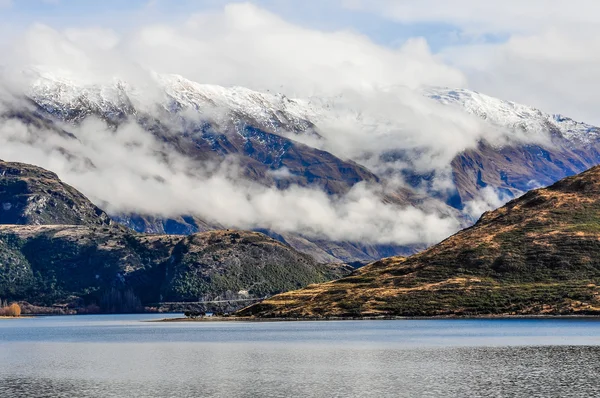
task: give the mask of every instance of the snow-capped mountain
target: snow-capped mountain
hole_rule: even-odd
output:
[[[419,107],[434,107],[431,111],[418,114],[421,130],[407,130],[406,112],[395,112],[394,90],[389,90],[383,98],[392,102],[371,104],[370,109],[362,110],[359,102],[348,101],[344,96],[296,99],[280,94],[256,91],[241,87],[224,87],[193,82],[176,75],[153,75],[149,84],[135,86],[121,80],[103,85],[85,85],[44,72],[36,72],[27,94],[43,117],[76,124],[91,115],[110,121],[113,126],[127,120],[136,121],[182,156],[194,160],[216,160],[235,155],[245,177],[261,184],[284,189],[294,185],[319,189],[333,196],[345,195],[358,182],[383,186],[389,175],[380,173],[377,162],[396,167],[408,185],[386,195],[385,200],[404,206],[429,206],[440,199],[470,217],[536,186],[546,185],[600,163],[600,129],[559,115],[551,115],[534,108],[502,100],[464,89],[428,88],[414,95]],[[273,233],[312,252],[319,251],[320,259],[367,260],[406,251],[406,247],[354,245]],[[448,150],[451,155],[444,164],[437,164],[430,170],[419,169],[414,164],[433,163],[429,158],[449,146],[447,141],[436,139],[437,130],[430,134],[430,148],[423,147],[424,128],[444,129],[443,119],[428,125],[428,118],[436,117],[439,111],[447,112],[455,133],[463,125],[471,129],[472,143]],[[138,220],[132,226],[139,230],[192,231],[198,223],[181,223],[173,219],[165,223],[154,214],[121,215],[121,220]],[[500,145],[488,141],[488,137],[497,136],[499,131],[509,138]],[[448,181],[438,188],[434,182],[440,169]],[[346,141],[351,142],[354,151],[348,150]],[[379,113],[379,105],[388,109]],[[332,134],[331,127],[341,130]],[[342,133],[350,127],[347,137]]]
[[[284,95],[256,91],[241,87],[224,87],[193,82],[177,75],[152,74],[152,83],[145,86],[134,86],[122,81],[102,86],[80,84],[36,69],[28,95],[45,111],[64,120],[76,122],[92,114],[117,122],[131,116],[138,117],[150,115],[161,120],[174,117],[184,121],[183,134],[201,120],[212,124],[214,130],[208,133],[204,129],[201,136],[205,150],[221,152],[228,146],[218,143],[219,135],[228,131],[237,133],[237,137],[228,136],[228,140],[241,140],[238,146],[259,145],[263,147],[262,155],[255,158],[273,170],[287,165],[283,162],[289,147],[286,140],[293,139],[362,164],[367,153],[370,157],[369,167],[378,172],[377,162],[398,161],[396,154],[401,153],[401,160],[412,185],[418,185],[424,171],[412,170],[415,159],[445,150],[444,144],[424,150],[422,143],[407,145],[416,136],[423,135],[420,131],[398,134],[407,128],[402,112],[376,112],[357,109],[343,97],[292,99]],[[486,130],[500,132],[509,138],[500,145],[493,143],[491,152],[508,152],[520,146],[531,153],[532,160],[521,159],[524,168],[530,169],[533,163],[541,161],[558,167],[547,180],[533,170],[531,180],[521,176],[518,182],[510,183],[503,170],[514,168],[514,162],[498,159],[493,165],[502,176],[500,184],[492,183],[495,188],[508,189],[512,195],[529,188],[530,180],[548,182],[582,170],[597,163],[600,158],[595,148],[600,140],[600,129],[558,114],[551,115],[535,108],[495,98],[468,89],[430,88],[423,89],[420,95],[464,115],[475,115],[480,122],[477,133],[480,141],[479,150],[489,144]],[[352,139],[360,138],[351,152],[347,150],[343,136],[337,135],[333,143],[329,129],[337,124],[353,128]],[[467,180],[478,184],[467,192],[461,192],[463,178],[454,178],[460,195],[465,196],[461,202],[477,197],[476,191],[487,173],[484,169],[481,179],[474,170]],[[466,153],[471,153],[478,148],[474,143],[463,148]],[[394,99],[394,90],[388,90],[386,99]],[[511,143],[513,137],[521,138]],[[490,181],[499,179],[488,177]]]
[[[193,82],[178,75],[153,75],[154,80],[152,85],[137,87],[131,86],[127,82],[117,81],[108,85],[84,85],[46,73],[39,72],[32,82],[28,95],[45,110],[66,120],[77,121],[91,114],[99,115],[113,119],[144,113],[152,113],[160,110],[175,113],[192,110],[214,122],[235,122],[242,118],[252,121],[268,131],[275,132],[283,128],[288,132],[299,132],[308,130],[314,127],[311,121],[318,118],[319,110],[311,106],[307,101],[290,99],[282,94],[263,93],[242,87],[225,87]]]
[[[340,109],[336,107],[336,98],[290,98],[283,94],[256,91],[242,87],[225,87],[216,85],[196,83],[178,75],[153,74],[156,86],[144,87],[134,87],[123,81],[116,81],[110,85],[84,85],[47,73],[37,72],[37,76],[32,82],[29,95],[46,110],[67,119],[76,120],[94,112],[110,118],[117,118],[138,113],[155,111],[159,107],[171,113],[192,110],[217,122],[236,122],[241,118],[251,121],[267,131],[281,134],[307,132],[316,133],[315,127],[324,119],[340,118]],[[587,123],[579,122],[560,114],[549,114],[532,107],[488,96],[471,90],[431,87],[423,90],[424,95],[442,104],[456,107],[470,114],[475,115],[496,127],[539,135],[554,133],[576,143],[589,143],[600,139],[600,129]],[[359,110],[344,110],[356,114],[356,122],[370,126],[378,120],[365,121]],[[388,120],[379,120],[391,129],[402,127],[401,123],[395,125]]]
[[[600,139],[600,128],[585,123],[576,121],[559,114],[547,114],[538,109],[510,101],[503,100],[479,93],[475,91],[465,89],[429,88],[423,91],[429,97],[438,101],[443,104],[458,106],[463,110],[479,117],[496,126],[536,134],[546,134],[550,132],[559,132],[564,138],[577,144],[582,143],[590,143]]]

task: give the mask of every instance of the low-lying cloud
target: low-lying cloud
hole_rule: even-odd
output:
[[[460,226],[454,218],[409,207],[403,207],[382,203],[380,188],[369,187],[363,183],[355,185],[349,193],[341,197],[333,198],[319,190],[294,186],[284,190],[265,187],[240,177],[235,162],[226,162],[218,166],[203,167],[176,154],[134,123],[124,125],[114,131],[98,120],[88,119],[77,128],[68,126],[78,139],[58,136],[54,133],[33,128],[13,119],[0,124],[0,158],[36,164],[54,171],[66,182],[78,188],[92,200],[112,213],[132,213],[159,215],[164,217],[193,214],[205,220],[239,228],[270,228],[277,231],[301,233],[309,237],[379,243],[411,244],[436,242],[456,230]]]

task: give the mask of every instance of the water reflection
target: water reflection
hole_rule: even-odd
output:
[[[289,397],[293,396],[312,397],[578,397],[600,396],[600,385],[597,381],[600,364],[600,347],[591,344],[600,336],[600,322],[533,321],[529,322],[495,321],[426,321],[240,324],[169,324],[143,323],[131,318],[106,319],[90,318],[84,320],[55,318],[24,323],[0,324],[0,397]],[[522,344],[538,340],[537,347]]]

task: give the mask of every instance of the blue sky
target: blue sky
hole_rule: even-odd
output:
[[[118,31],[125,31],[132,26],[143,23],[168,23],[184,19],[192,13],[221,8],[231,1],[219,0],[104,0],[100,1],[84,0],[3,0],[7,4],[0,9],[0,23],[16,31],[23,30],[35,23],[43,23],[58,29],[68,27],[97,26],[110,27]],[[475,38],[461,35],[461,29],[453,24],[437,22],[401,23],[383,17],[374,13],[352,10],[342,6],[342,2],[335,0],[305,1],[295,0],[258,0],[251,3],[271,11],[288,21],[306,27],[326,31],[332,31],[349,29],[367,36],[375,43],[391,47],[397,47],[411,37],[424,37],[434,53],[450,45],[471,44],[475,39],[478,43],[485,42],[498,42],[506,39],[506,35],[483,34]]]
[[[418,48],[416,59],[421,62],[423,53],[433,53],[431,64],[438,63],[462,75],[461,80],[452,79],[448,84],[457,84],[494,96],[538,107],[549,112],[564,113],[580,120],[600,122],[595,104],[600,100],[600,55],[600,39],[598,35],[600,3],[596,0],[398,0],[249,0],[257,7],[277,15],[288,24],[301,28],[286,46],[295,47],[304,42],[306,51],[331,63],[341,60],[339,54],[331,57],[323,51],[336,52],[335,37],[320,37],[326,41],[318,45],[314,33],[346,31],[357,33],[352,39],[361,51],[356,52],[350,43],[346,41],[346,62],[354,63],[359,67],[370,62],[380,65],[365,73],[356,74],[355,81],[374,79],[380,84],[381,68],[392,72],[384,77],[394,85],[405,63],[386,50],[402,48],[408,39],[424,38],[429,49]],[[123,42],[136,48],[129,39],[142,28],[158,24],[171,27],[173,35],[192,14],[213,10],[222,14],[225,6],[236,1],[222,0],[0,0],[0,46],[17,41],[37,22],[61,32],[68,28],[88,29],[93,28],[112,29]],[[228,52],[214,43],[210,28],[206,28],[200,40],[193,31],[170,41],[171,47],[190,41],[202,43],[202,49],[212,49],[215,63],[238,57],[250,48],[229,48]],[[189,64],[189,75],[205,82],[211,75],[193,73],[196,68],[185,55],[172,53],[171,57],[181,55],[178,65]],[[52,33],[38,32],[36,38],[51,47]],[[297,66],[306,59],[299,59],[296,64],[290,64],[290,75],[305,72]],[[265,48],[264,51],[272,51],[272,59],[278,60],[279,48]],[[247,83],[234,78],[240,73],[236,69],[231,75],[232,84]],[[272,41],[268,31],[261,38],[267,46]],[[166,56],[161,52],[153,62],[160,65]],[[36,43],[32,52],[37,54],[45,45]],[[361,37],[367,37],[373,46],[362,44]],[[424,74],[417,66],[411,73]],[[229,80],[222,78],[214,81],[221,84]],[[236,21],[243,25],[243,21],[236,14]],[[266,53],[258,51],[256,60]],[[242,65],[247,61],[242,57],[238,60]],[[251,81],[262,88],[264,83]],[[221,32],[222,40],[229,33]],[[311,45],[322,51],[312,51]],[[196,52],[188,46],[187,52]],[[148,54],[156,50],[147,48]]]

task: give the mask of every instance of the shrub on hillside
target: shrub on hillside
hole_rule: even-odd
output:
[[[0,309],[0,316],[6,316],[19,317],[21,314],[21,310],[20,306],[16,303],[4,307]]]

